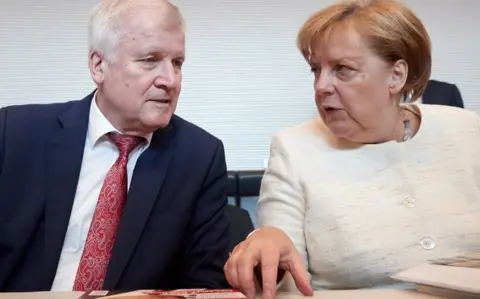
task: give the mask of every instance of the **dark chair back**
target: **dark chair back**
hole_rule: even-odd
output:
[[[236,245],[243,241],[247,237],[249,233],[253,231],[254,229],[253,223],[248,212],[240,207],[231,205],[227,205],[226,212],[227,216],[231,223],[230,228],[231,238],[229,248],[230,253]]]
[[[264,174],[264,170],[254,170],[250,171],[237,171],[238,181],[238,193],[240,197],[250,197],[254,196],[258,197],[259,195],[261,183]]]
[[[238,203],[237,205],[244,209],[249,213],[255,228],[257,226],[256,215],[256,208],[259,195],[260,191],[261,182],[264,174],[264,170],[251,170],[247,171],[237,171],[238,183]]]

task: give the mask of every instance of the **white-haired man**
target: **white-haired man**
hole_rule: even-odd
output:
[[[219,288],[225,286],[223,266],[228,257],[229,225],[225,215],[227,179],[226,165],[222,141],[174,114],[181,88],[182,65],[185,59],[185,37],[182,18],[177,8],[164,0],[103,0],[93,9],[89,29],[89,70],[98,88],[82,100],[57,104],[12,106],[0,109],[0,291],[80,290],[110,290],[196,288]]]

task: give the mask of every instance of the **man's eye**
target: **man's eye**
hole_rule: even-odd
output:
[[[183,61],[179,60],[173,60],[172,63],[175,68],[181,68],[183,64]]]
[[[143,62],[152,63],[156,63],[157,61],[157,59],[153,57],[151,57],[143,59]]]

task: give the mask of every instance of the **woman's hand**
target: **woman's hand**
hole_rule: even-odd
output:
[[[305,269],[301,258],[290,239],[282,230],[272,227],[265,227],[256,231],[244,241],[236,246],[231,255],[224,268],[226,277],[231,286],[241,291],[249,298],[254,298],[255,294],[254,273],[254,269],[258,266],[261,273],[261,280],[263,291],[263,299],[274,299],[278,283],[277,278],[278,270],[284,270],[289,272],[294,280],[299,291],[308,296],[314,295],[309,280],[308,275]]]

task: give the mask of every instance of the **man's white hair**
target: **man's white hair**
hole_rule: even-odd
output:
[[[94,6],[91,12],[88,29],[88,36],[89,50],[98,52],[103,56],[105,60],[110,61],[113,57],[122,37],[126,25],[122,19],[123,14],[133,7],[149,4],[156,4],[163,3],[167,4],[170,10],[170,14],[179,21],[183,30],[185,31],[185,22],[177,6],[171,3],[167,0],[100,0],[98,4]]]

